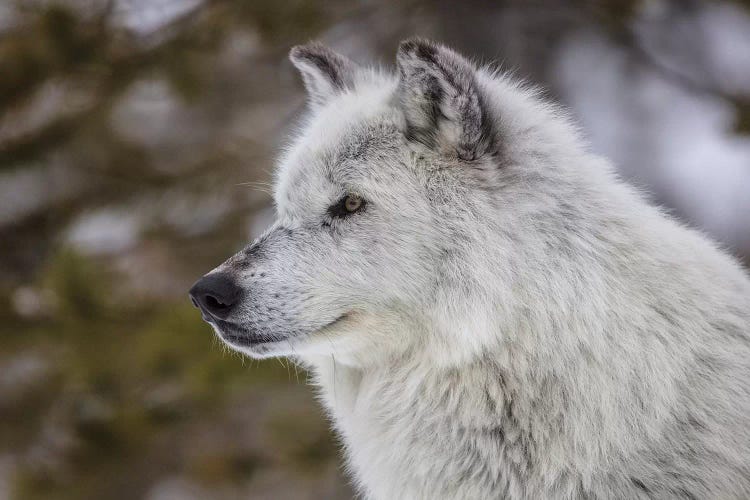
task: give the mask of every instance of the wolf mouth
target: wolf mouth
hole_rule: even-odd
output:
[[[284,339],[253,339],[247,336],[222,333],[220,334],[223,338],[233,344],[244,347],[253,347],[272,343]]]
[[[286,341],[291,342],[299,341],[310,337],[319,332],[329,328],[348,318],[349,312],[342,314],[332,321],[308,333],[304,334],[285,336],[276,336],[253,334],[236,325],[226,321],[214,321],[218,334],[229,343],[236,346],[249,348],[265,346]]]
[[[240,326],[230,322],[221,320],[213,322],[216,331],[221,338],[234,346],[245,347],[255,347],[283,340],[283,338],[275,337],[254,333]]]

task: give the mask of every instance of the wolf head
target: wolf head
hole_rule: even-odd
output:
[[[449,48],[416,38],[400,43],[396,75],[361,67],[318,43],[293,48],[289,57],[302,74],[309,97],[310,112],[280,160],[275,183],[276,221],[262,236],[197,282],[190,295],[224,342],[252,357],[334,355],[357,362],[424,348],[448,357],[476,354],[505,334],[497,318],[519,318],[533,286],[520,271],[545,260],[527,249],[539,247],[535,234],[554,234],[558,209],[567,207],[567,217],[576,216],[565,191],[571,177],[558,166],[578,150],[574,132],[552,107],[540,103],[532,92],[488,70],[477,67]]]

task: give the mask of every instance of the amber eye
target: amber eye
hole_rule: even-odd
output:
[[[356,212],[358,210],[362,207],[363,202],[362,198],[356,195],[347,195],[344,200],[344,207],[347,212],[350,213]]]
[[[333,205],[328,208],[328,215],[333,218],[344,218],[362,210],[366,204],[364,199],[358,195],[350,194],[345,196]]]

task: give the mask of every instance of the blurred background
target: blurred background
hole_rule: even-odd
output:
[[[498,61],[506,69],[543,87],[548,95],[568,106],[597,152],[612,158],[625,178],[638,185],[683,221],[708,233],[745,262],[750,262],[750,2],[637,0],[449,1],[406,0],[314,1],[303,0],[0,0],[0,499],[234,499],[351,499],[335,442],[301,371],[283,361],[246,361],[224,350],[186,298],[189,284],[253,238],[273,217],[268,190],[275,157],[286,133],[305,108],[300,79],[287,60],[289,46],[318,38],[354,59],[390,66],[399,40],[416,34],[438,39],[481,61]]]

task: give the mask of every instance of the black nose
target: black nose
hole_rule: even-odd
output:
[[[198,280],[189,291],[191,299],[196,307],[200,308],[203,313],[212,316],[217,319],[225,320],[231,314],[232,310],[239,300],[241,294],[241,290],[231,277],[223,273],[213,273],[205,276]]]

